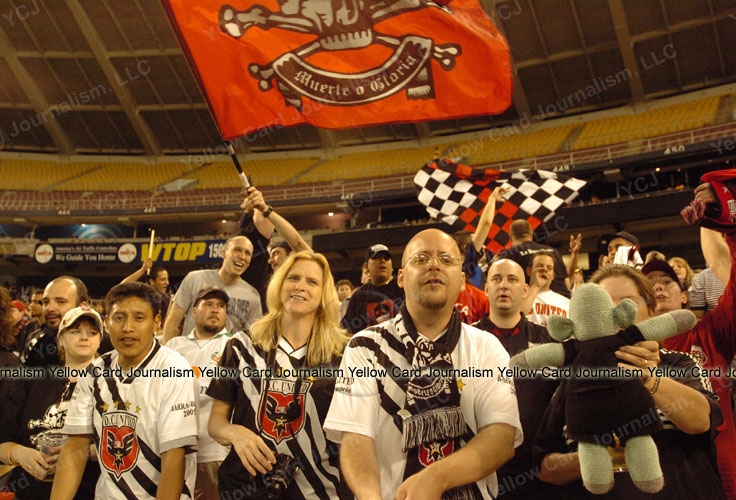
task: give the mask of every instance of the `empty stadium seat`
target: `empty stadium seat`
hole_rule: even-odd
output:
[[[317,162],[318,158],[286,158],[278,159],[245,161],[242,165],[244,171],[252,178],[254,185],[263,186],[280,185]],[[234,166],[230,161],[213,163],[184,177],[198,180],[195,189],[203,189],[237,187],[242,185]]]
[[[347,154],[325,161],[317,167],[301,176],[295,181],[298,183],[325,182],[341,179],[352,179],[384,176],[417,171],[423,165],[433,158],[435,146],[422,147],[424,148],[373,151]]]
[[[702,127],[713,122],[721,98],[717,96],[654,109],[643,113],[628,115],[621,115],[589,122],[575,141],[573,148],[577,150],[625,142],[629,142],[644,138],[654,137]]]

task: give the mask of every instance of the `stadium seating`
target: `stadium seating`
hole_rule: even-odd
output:
[[[1,159],[0,166],[3,177],[2,188],[9,190],[41,190],[74,176],[97,167],[93,164],[59,163],[55,161],[22,160],[14,159]]]
[[[498,129],[481,140],[467,141],[458,145],[457,151],[464,156],[468,156],[471,163],[477,165],[494,163],[514,159],[526,158],[556,153],[575,126],[567,125],[529,132],[505,135]],[[468,153],[464,154],[467,149]]]
[[[374,151],[346,154],[324,162],[317,167],[301,176],[295,181],[298,183],[333,181],[337,179],[348,179],[378,177],[403,173],[416,172],[420,166],[430,161],[433,157],[435,145],[422,148]]]
[[[659,136],[702,127],[713,122],[721,98],[717,96],[659,108],[639,114],[623,115],[598,120],[587,123],[585,127],[575,141],[573,148],[577,150],[594,147],[628,142],[644,138]]]
[[[177,162],[153,164],[139,163],[125,163],[109,163],[99,168],[94,168],[96,164],[85,164],[90,171],[83,175],[71,179],[58,185],[54,189],[69,191],[127,191],[136,190],[149,191],[181,175],[189,168],[185,162]]]
[[[284,159],[277,159],[246,161],[242,166],[246,173],[251,177],[254,184],[259,186],[268,185],[279,185],[283,184],[318,161],[316,158],[286,158]],[[241,182],[231,161],[213,163],[184,177],[198,180],[196,189],[241,187]]]
[[[547,164],[593,161],[605,157],[631,154],[634,149],[647,150],[666,147],[673,141],[679,144],[684,140],[707,141],[733,133],[731,127],[735,122],[713,124],[722,96],[715,96],[658,108],[643,113],[620,115],[593,121],[529,131],[512,128],[491,130],[475,139],[401,149],[385,149],[344,154],[334,158],[321,160],[315,157],[251,160],[244,163],[245,171],[259,187],[279,189],[279,197],[287,197],[282,192],[286,188],[305,196],[318,196],[322,190],[335,191],[330,186],[413,174],[420,166],[433,158],[437,150],[444,152],[454,148],[449,157],[466,157],[466,162],[473,165],[487,165],[503,162],[503,168],[537,168],[526,165],[530,160],[546,169]],[[219,158],[211,163],[193,162],[183,158],[158,164],[126,162],[107,163],[91,162],[65,162],[11,159],[0,159],[0,171],[3,175],[3,191],[52,191],[32,196],[29,203],[41,196],[52,205],[64,204],[70,198],[54,196],[55,192],[113,192],[128,191],[156,192],[161,186],[178,179],[196,181],[192,195],[212,197],[218,190],[239,190],[241,184],[232,164]],[[18,194],[17,200],[25,200],[25,194]]]

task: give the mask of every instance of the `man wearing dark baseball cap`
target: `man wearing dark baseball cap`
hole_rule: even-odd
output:
[[[639,241],[637,237],[630,233],[625,231],[620,231],[612,235],[608,235],[608,241],[607,250],[610,264],[613,262],[619,247],[626,246],[632,246],[639,247]]]
[[[671,266],[665,261],[654,259],[645,265],[642,269],[642,273],[653,282],[657,301],[656,308],[656,314],[661,314],[686,307],[688,300],[688,294],[682,283]]]
[[[226,306],[229,301],[229,297],[226,291],[222,288],[218,286],[214,285],[209,285],[201,288],[195,298],[193,306],[196,307],[199,301],[211,295],[217,297],[221,298]]]
[[[396,315],[404,301],[404,290],[398,286],[393,278],[392,255],[385,244],[374,244],[366,250],[365,260],[368,270],[370,281],[360,287],[353,293],[346,313],[342,320],[342,326],[352,333],[356,333],[368,327],[390,319]]]

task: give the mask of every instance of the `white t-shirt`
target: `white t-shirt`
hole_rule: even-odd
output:
[[[259,292],[255,288],[240,278],[234,284],[227,286],[220,280],[217,270],[198,270],[190,272],[186,275],[173,299],[174,303],[186,311],[182,332],[191,332],[195,326],[195,322],[191,308],[200,289],[205,286],[216,285],[224,289],[229,297],[227,308],[227,328],[229,332],[247,331],[251,324],[262,316],[262,310]]]
[[[181,355],[155,341],[145,359],[133,370],[143,370],[138,376],[125,376],[131,371],[123,370],[122,376],[109,372],[105,374],[102,370],[120,370],[117,350],[107,353],[93,362],[88,375],[80,377],[72,397],[72,403],[62,432],[71,435],[94,435],[101,474],[97,483],[95,495],[97,499],[155,499],[161,473],[161,454],[174,448],[184,448],[186,466],[182,500],[193,498],[196,472],[197,418],[197,384],[189,364]],[[165,373],[169,376],[156,376]]]
[[[196,339],[193,329],[189,335],[174,337],[165,345],[182,355],[191,365],[197,377],[199,388],[199,432],[197,458],[198,463],[214,462],[224,460],[229,451],[229,447],[222,446],[209,436],[208,429],[208,422],[212,407],[212,398],[205,394],[210,382],[209,369],[214,370],[218,365],[228,341],[233,335],[224,329],[209,339]]]
[[[397,333],[397,325],[403,329],[403,317],[399,316],[355,335],[345,350],[341,366],[344,377],[337,380],[334,394],[324,426],[328,439],[339,443],[343,432],[357,433],[374,439],[380,474],[382,496],[383,500],[391,500],[402,483],[407,455],[401,448],[402,436],[394,422],[394,416],[384,405],[403,408],[406,394],[390,376],[356,376],[349,368],[384,369],[381,360],[387,357],[391,364],[401,369],[412,368],[402,353],[393,348],[403,346]],[[509,355],[494,336],[463,323],[459,340],[451,355],[454,368],[493,369],[488,377],[457,377],[460,390],[460,405],[467,425],[476,434],[481,427],[497,423],[503,423],[516,427],[515,446],[520,445],[523,439],[516,398],[512,379],[499,375],[498,367],[508,367]],[[490,490],[496,497],[498,488],[495,472],[476,483],[485,500],[491,500]],[[382,402],[379,384],[387,398]]]
[[[538,325],[546,326],[549,315],[556,315],[568,317],[570,300],[562,295],[554,291],[548,290],[549,291],[539,292],[536,297],[531,310],[527,315],[528,320]]]

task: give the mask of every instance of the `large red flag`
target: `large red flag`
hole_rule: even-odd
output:
[[[210,106],[224,139],[231,139],[264,128],[308,123],[325,128],[343,128],[375,124],[452,118],[471,115],[500,113],[510,105],[512,80],[508,45],[476,0],[171,0],[162,0],[164,6]]]

